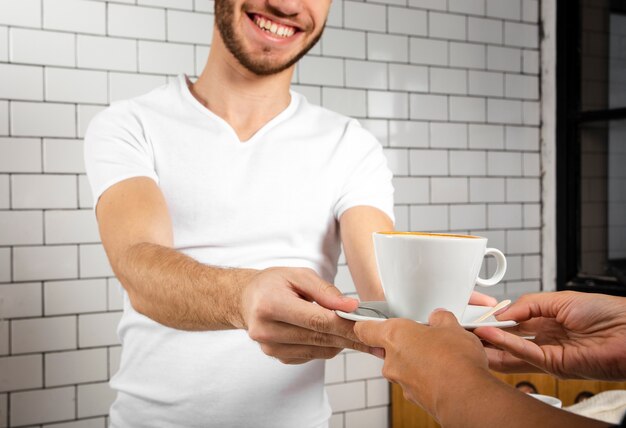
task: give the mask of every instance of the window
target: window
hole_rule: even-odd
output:
[[[557,0],[557,155],[557,289],[600,292],[626,296],[626,0]]]

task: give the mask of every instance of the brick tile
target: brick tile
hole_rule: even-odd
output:
[[[75,137],[76,131],[76,122],[75,124],[76,111],[75,106],[69,104],[47,103],[11,102],[11,127],[13,136],[40,137]],[[37,121],[32,120],[33,117],[38,117]]]
[[[105,34],[105,4],[101,2],[89,2],[78,0],[43,0],[43,28],[48,29],[84,33]]]
[[[444,176],[449,174],[449,155],[447,150],[412,150],[409,152],[410,172],[412,176]]]
[[[348,60],[345,60],[346,86],[355,88],[378,89],[386,89],[388,84],[387,64],[379,62]]]
[[[171,10],[167,10],[167,38],[169,41],[210,45],[212,42],[213,29],[214,23],[213,15]]]
[[[67,387],[63,388],[59,388],[22,392],[11,394],[10,409],[10,422],[11,426],[31,425],[57,421],[69,420],[75,418],[75,401],[76,399],[74,387]]]
[[[394,196],[396,204],[409,203],[407,204],[420,203],[429,203],[429,180],[426,178],[404,178],[400,177],[398,178],[394,178],[393,183],[395,191]]]
[[[0,2],[0,24],[5,24],[14,26],[41,27],[41,0],[21,0],[17,2],[13,1],[4,1]]]
[[[79,67],[108,70],[137,71],[137,41],[123,38],[104,37],[77,35],[77,59]]]
[[[43,139],[43,158],[44,172],[51,173],[85,173],[83,154],[83,141],[75,139]]]
[[[119,345],[119,340],[117,333],[117,327],[122,314],[120,311],[100,314],[89,314],[79,315],[78,319],[79,327],[79,343],[80,347],[88,347],[114,345]]]
[[[374,91],[368,91],[368,116],[370,117],[396,119],[404,119],[408,118],[408,98],[407,93]]]
[[[420,10],[414,10],[405,8],[393,7],[389,7],[388,10],[389,28],[389,32],[416,36],[427,36],[427,12]]]
[[[17,28],[11,28],[10,33],[11,48],[10,51],[10,58],[12,62],[23,63],[48,65],[67,66],[71,67],[75,66],[75,35],[68,33]]]
[[[465,40],[466,38],[466,17],[454,14],[447,14],[435,12],[429,12],[429,37],[446,39]]]
[[[387,19],[386,15],[386,7],[382,5],[369,4],[351,1],[344,1],[344,24],[346,28],[365,30],[374,31],[385,32]]]
[[[103,312],[107,310],[107,281],[104,279],[96,279],[92,280],[54,281],[44,282],[44,312],[46,316],[52,315],[73,314],[93,312]]]
[[[3,376],[0,377],[0,392],[13,391],[17,391],[27,389],[41,388],[43,386],[42,355],[27,355],[25,356],[16,356],[0,358],[0,366],[3,370]]]
[[[43,100],[43,67],[18,65],[12,64],[4,64],[0,63],[0,81],[5,82],[11,82],[11,84],[5,84],[0,86],[0,98],[19,100]]]
[[[15,247],[13,250],[13,272],[14,280],[19,281],[23,281],[76,278],[78,275],[78,254],[76,246],[49,246],[43,247],[39,246],[37,247]]]
[[[45,74],[46,82],[46,100],[49,101],[104,104],[108,102],[107,79],[107,72],[98,71],[52,68],[48,67]]]
[[[25,209],[40,208],[75,208],[77,205],[77,200],[76,177],[68,175],[14,175],[12,178],[12,204],[13,208],[21,208]]]
[[[67,317],[54,317],[19,320],[12,321],[11,330],[12,350],[14,354],[53,351],[71,349],[75,349],[77,344],[76,339],[76,318],[72,316]]]
[[[41,154],[42,148],[40,139],[28,138],[0,138],[0,171],[7,173],[15,172],[20,173],[37,172],[41,172],[42,156]]]
[[[385,379],[369,379],[366,384],[367,398],[367,406],[370,407],[376,406],[387,405],[390,403],[390,386],[389,382]]]
[[[348,383],[331,385],[326,387],[331,407],[335,412],[351,410],[363,408],[365,405],[365,381],[357,381]]]
[[[434,205],[415,205],[410,207],[410,230],[419,231],[425,231],[432,232],[445,231],[449,230],[449,209],[447,205]]]
[[[367,94],[365,90],[357,89],[331,88],[322,88],[323,106],[339,113],[353,117],[365,117],[367,114],[366,108],[367,104],[366,99]]]
[[[366,55],[366,33],[362,31],[357,31],[341,29],[327,28],[323,34],[321,44],[322,53],[326,56],[332,56],[350,58],[364,59]]]
[[[391,146],[404,147],[428,147],[429,143],[429,126],[427,122],[407,121],[399,121],[393,120],[389,122],[389,138]]]
[[[165,40],[165,24],[166,20],[165,15],[165,11],[161,9],[135,6],[123,5],[113,3],[108,6],[108,34],[115,36],[120,36],[132,38],[146,39]],[[142,25],[136,25],[139,21]]]
[[[474,205],[454,205],[450,206],[450,230],[459,230],[482,229],[486,227],[486,206],[473,204]]]
[[[448,97],[441,95],[417,94],[410,94],[410,119],[427,120],[448,120]]]
[[[109,384],[105,382],[106,383],[100,383],[81,385],[77,386],[77,399],[78,417],[81,418],[95,416],[101,416],[108,415],[109,409],[117,394],[110,388]]]
[[[99,348],[95,349],[49,353],[45,355],[45,383],[46,387],[67,385],[106,380],[108,372],[107,363],[107,348]]]
[[[151,73],[168,74],[172,75],[184,73],[193,74],[194,68],[194,51],[193,46],[182,44],[139,41],[139,72]]]
[[[464,203],[468,202],[468,178],[431,178],[431,195],[430,202],[435,204],[442,203]]]
[[[26,317],[41,316],[42,312],[41,303],[41,283],[15,283],[13,284],[0,284],[0,293],[3,299],[1,310],[3,319],[8,319]]]
[[[50,210],[45,212],[45,238],[47,244],[67,244],[90,243],[96,243],[100,241],[98,228],[94,212],[91,210]]]

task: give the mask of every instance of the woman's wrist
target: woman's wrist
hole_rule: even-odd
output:
[[[479,413],[482,408],[492,409],[494,398],[507,393],[510,387],[492,375],[488,369],[479,367],[466,370],[461,374],[449,376],[450,381],[441,384],[435,395],[434,406],[434,416],[442,426],[463,426],[463,420],[468,416],[460,416],[472,413]]]

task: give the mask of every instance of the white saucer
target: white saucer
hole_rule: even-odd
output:
[[[383,321],[386,319],[395,317],[390,312],[387,303],[383,301],[377,302],[362,302],[363,305],[374,309],[358,308],[354,311],[349,313],[337,310],[335,312],[342,318],[354,321]],[[477,323],[471,322],[489,311],[491,307],[486,306],[468,305],[461,321],[461,325],[466,329],[470,330],[478,327],[493,326],[491,327],[505,328],[517,325],[518,323],[514,321],[498,321],[492,316],[481,322]]]

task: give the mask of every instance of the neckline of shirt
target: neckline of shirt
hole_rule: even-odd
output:
[[[290,89],[290,102],[288,106],[264,125],[247,140],[241,141],[232,126],[225,120],[200,103],[192,94],[188,85],[191,81],[186,74],[180,74],[178,78],[179,89],[185,99],[191,103],[193,107],[221,124],[233,137],[240,147],[249,146],[259,139],[272,128],[291,116],[298,106],[300,102],[300,95]]]

